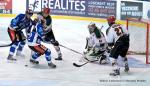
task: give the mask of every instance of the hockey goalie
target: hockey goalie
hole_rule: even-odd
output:
[[[91,22],[88,26],[88,31],[89,29],[90,36],[86,38],[86,43],[87,41],[86,45],[85,50],[86,48],[86,52],[84,52],[85,56],[84,57],[85,60],[90,61],[98,60],[100,64],[108,63],[107,62],[107,56],[106,49],[107,45],[104,34],[100,31],[102,30],[98,28],[95,23]]]

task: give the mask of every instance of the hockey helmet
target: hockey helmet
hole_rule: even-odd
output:
[[[89,29],[92,28],[96,27],[96,24],[93,22],[91,22],[88,26]]]
[[[29,14],[31,17],[33,15],[33,11],[31,9],[27,9],[25,13],[25,14]]]
[[[49,14],[50,12],[50,8],[44,8],[43,11],[44,14]]]
[[[113,14],[111,17],[110,15],[107,19],[107,21],[111,23],[115,23],[116,18]]]
[[[89,32],[92,33],[96,27],[96,24],[93,22],[91,22],[88,26]]]

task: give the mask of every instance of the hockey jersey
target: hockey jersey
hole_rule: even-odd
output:
[[[28,28],[32,25],[32,20],[31,19],[27,19],[25,16],[25,14],[19,14],[17,17],[11,20],[10,27],[13,27],[11,28],[17,31],[19,31],[23,29]]]
[[[120,37],[126,34],[127,35],[129,35],[128,30],[121,25],[119,24],[114,24],[108,28],[106,32],[106,39],[107,43],[115,43],[119,38]]]
[[[44,35],[43,31],[44,33],[43,29],[43,25],[41,23],[37,23],[35,26],[33,25],[31,30],[32,30],[29,36],[28,37],[28,45],[31,46],[36,46],[41,44],[42,38]]]
[[[49,15],[46,17],[43,16],[42,12],[40,12],[39,14],[38,12],[38,17],[37,15],[38,19],[43,18],[46,20],[46,29],[45,27],[46,32],[43,33],[45,34],[51,31],[52,29],[52,19],[50,15]]]
[[[95,31],[90,33],[89,42],[89,46],[96,47],[97,47],[102,51],[106,49],[106,40],[104,35],[100,30],[99,28],[95,28],[94,30]]]
[[[49,15],[46,17],[43,18],[46,19],[46,24],[47,26],[51,25],[52,21],[52,19],[50,15]],[[42,12],[41,12],[37,14],[39,15],[37,16],[43,16]]]

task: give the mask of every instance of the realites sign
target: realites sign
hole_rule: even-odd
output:
[[[85,1],[83,0],[28,0],[28,6],[29,8],[34,10],[36,12],[43,10],[41,9],[47,7],[51,9],[52,10],[56,9],[59,10],[69,10],[84,11],[85,9]]]
[[[29,8],[33,10],[35,11],[33,12],[40,12],[42,9],[43,8],[47,7],[51,9],[51,13],[53,14],[60,15],[66,15],[77,16],[92,17],[105,18],[110,15],[116,15],[116,1],[109,1],[105,0],[107,1],[99,0],[27,0],[27,9]]]

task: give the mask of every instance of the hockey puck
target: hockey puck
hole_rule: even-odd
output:
[[[25,65],[26,68],[28,65]]]

